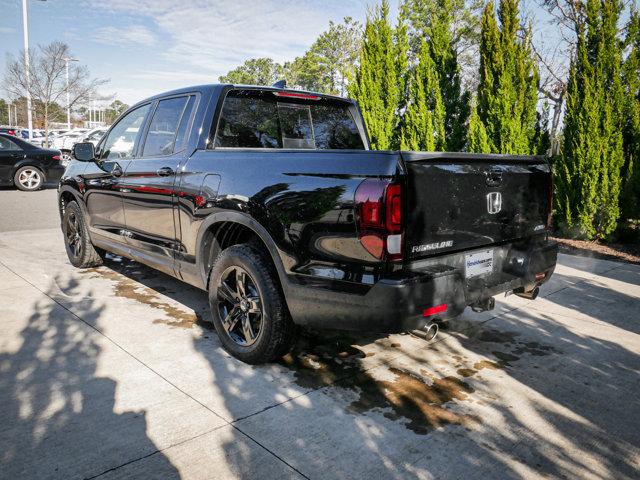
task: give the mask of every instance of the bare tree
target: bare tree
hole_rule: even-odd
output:
[[[550,22],[557,30],[559,40],[552,45],[545,45],[544,39],[534,42],[534,51],[539,60],[541,68],[541,80],[539,88],[539,92],[553,104],[553,114],[550,132],[552,153],[558,153],[559,145],[559,133],[563,112],[569,73],[569,65],[576,48],[579,28],[584,25],[586,13],[586,0],[534,0],[539,6],[544,8],[551,17]],[[622,0],[622,4],[624,8],[637,0]]]
[[[53,111],[58,113],[61,105],[66,106],[66,93],[69,92],[70,108],[87,100],[94,95],[98,87],[108,82],[108,80],[92,79],[86,66],[70,63],[68,87],[66,77],[66,59],[71,57],[69,46],[63,42],[55,41],[47,45],[40,45],[35,49],[30,51],[30,82],[29,91],[34,102],[41,105],[41,113],[47,138],[49,130],[50,117]],[[25,67],[22,60],[23,52],[17,56],[8,55],[3,87],[8,93],[18,97],[26,96],[27,86]]]

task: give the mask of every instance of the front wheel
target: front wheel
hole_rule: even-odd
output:
[[[243,244],[229,247],[219,255],[212,270],[209,285],[209,301],[212,313],[214,326],[225,349],[235,357],[247,363],[256,364],[272,361],[288,352],[293,340],[295,327],[291,319],[273,267],[263,253],[252,246]]]
[[[79,206],[75,201],[71,201],[65,207],[62,224],[65,247],[70,263],[74,266],[80,268],[86,268],[98,266],[102,264],[102,259],[92,244],[82,211]]]

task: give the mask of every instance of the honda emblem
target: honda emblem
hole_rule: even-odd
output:
[[[496,214],[501,211],[502,203],[502,197],[500,192],[492,192],[487,195],[487,209],[489,214]]]

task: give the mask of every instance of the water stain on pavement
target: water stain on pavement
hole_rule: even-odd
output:
[[[452,375],[436,379],[430,384],[426,383],[422,378],[405,371],[395,368],[389,370],[396,378],[391,381],[381,381],[375,379],[363,372],[354,377],[353,382],[355,388],[361,395],[347,407],[347,412],[360,414],[376,409],[382,409],[384,416],[392,420],[408,420],[405,426],[417,434],[424,435],[435,429],[448,425],[461,425],[467,427],[481,422],[480,418],[474,415],[455,412],[445,406],[455,400],[464,401],[475,391],[469,384]]]
[[[295,382],[302,387],[315,389],[332,384],[344,377],[362,369],[361,359],[373,355],[372,351],[367,354],[355,346],[356,339],[343,333],[324,332],[320,334],[313,332],[303,332],[299,337],[292,351],[277,362],[293,371],[295,376]]]
[[[137,281],[132,279],[127,276],[105,267],[89,268],[85,272],[94,274],[92,278],[103,278],[113,282],[114,294],[119,297],[134,300],[164,312],[165,318],[160,318],[153,321],[154,324],[162,324],[178,328],[191,328],[197,324],[205,328],[212,328],[208,322],[204,322],[201,316],[197,313],[186,311],[164,301],[159,297],[156,289],[143,286]],[[127,273],[131,273],[144,275],[142,269]]]
[[[305,335],[297,344],[292,352],[284,357],[279,363],[293,371],[295,376],[295,382],[302,387],[315,389],[330,385],[335,385],[349,390],[357,394],[358,398],[346,407],[347,411],[352,414],[361,414],[373,410],[379,410],[387,419],[403,421],[405,427],[419,434],[425,434],[432,430],[449,424],[469,426],[481,422],[476,416],[455,412],[448,408],[458,401],[465,401],[474,390],[469,384],[454,376],[438,378],[425,370],[423,374],[430,382],[421,377],[397,368],[390,368],[394,380],[377,380],[367,372],[362,362],[367,355],[355,342],[370,343],[372,338],[356,338],[343,333],[329,333]],[[384,339],[378,339],[377,344],[390,348],[398,348],[399,344],[389,342]]]

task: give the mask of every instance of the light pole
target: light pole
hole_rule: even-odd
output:
[[[26,76],[26,86],[27,108],[28,127],[29,133],[28,135],[29,141],[32,141],[33,130],[32,113],[32,102],[30,88],[30,69],[28,29],[28,15],[27,0],[22,0],[23,20],[24,53],[25,68]],[[39,0],[43,2],[47,0]]]
[[[69,80],[69,62],[77,62],[78,60],[74,58],[66,57],[65,56],[66,80],[66,90],[67,112],[67,129],[71,131],[70,103]]]

